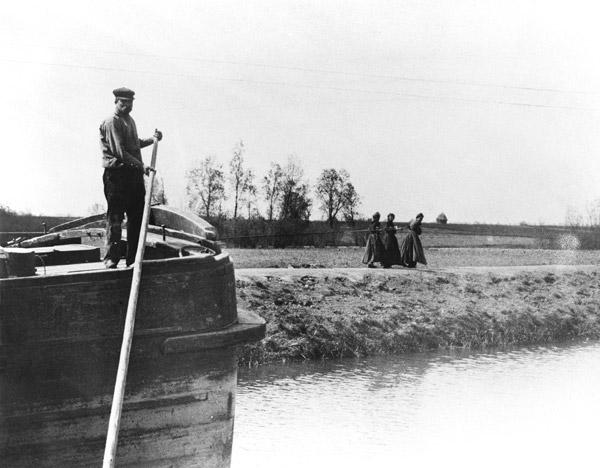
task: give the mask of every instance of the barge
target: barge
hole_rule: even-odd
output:
[[[105,269],[101,259],[104,242],[104,215],[69,222],[33,239],[22,240],[4,248],[5,261],[0,280],[0,459],[6,467],[44,467],[97,466],[101,465],[133,268]],[[229,257],[217,244],[214,229],[199,217],[163,206],[151,208],[137,312],[116,460],[117,466],[226,468],[230,466],[237,376],[237,346],[263,338],[266,323],[250,311],[236,310],[234,267]]]

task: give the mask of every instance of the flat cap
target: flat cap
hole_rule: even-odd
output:
[[[116,99],[128,99],[133,100],[135,92],[128,88],[122,87],[113,90],[113,93]]]

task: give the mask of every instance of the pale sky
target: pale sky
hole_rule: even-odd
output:
[[[124,85],[137,91],[133,114],[141,137],[149,137],[157,126],[166,135],[159,146],[157,166],[170,201],[178,207],[184,203],[184,174],[194,160],[211,154],[226,165],[238,140],[244,140],[247,165],[262,177],[272,161],[283,164],[291,153],[300,159],[312,187],[323,168],[347,169],[362,199],[361,214],[396,212],[398,219],[409,219],[421,210],[430,222],[443,210],[451,222],[562,223],[569,206],[581,209],[600,196],[600,62],[597,51],[600,40],[596,2],[519,0],[391,1],[236,2],[146,1],[135,2],[89,1],[15,2],[3,5],[0,32],[0,83],[3,93],[0,203],[15,210],[50,215],[86,215],[92,203],[103,202],[98,126],[114,109],[112,89]],[[315,205],[312,218],[322,218]]]

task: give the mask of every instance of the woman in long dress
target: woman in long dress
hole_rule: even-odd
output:
[[[389,213],[387,217],[387,221],[385,226],[383,235],[384,255],[384,259],[382,262],[383,268],[389,268],[393,265],[402,265],[398,241],[396,235],[397,230],[394,224],[395,215],[393,213]]]
[[[401,260],[404,265],[409,268],[416,268],[417,263],[427,265],[422,245],[419,237],[421,233],[421,225],[424,217],[422,213],[419,213],[414,220],[411,221],[407,227],[409,231],[406,235],[400,247]]]
[[[362,262],[366,264],[370,268],[375,268],[374,262],[383,262],[384,248],[380,235],[381,231],[380,216],[380,212],[373,213],[372,221],[369,227],[369,234],[367,240],[365,253]]]

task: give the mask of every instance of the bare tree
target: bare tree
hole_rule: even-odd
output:
[[[271,163],[271,166],[266,176],[263,177],[263,182],[262,184],[264,193],[264,197],[267,202],[267,217],[269,221],[273,221],[274,211],[280,199],[282,191],[283,173],[281,166],[276,163]]]
[[[567,212],[565,218],[565,222],[567,226],[574,227],[580,227],[584,225],[583,217],[575,207],[571,206],[567,206]]]
[[[308,198],[309,185],[304,179],[304,172],[297,158],[290,156],[286,165],[283,170],[283,174],[279,217],[282,219],[290,219],[307,221],[310,216],[310,210],[313,202]]]
[[[256,185],[250,184],[245,199],[247,211],[247,219],[255,218],[259,216],[258,210],[256,207],[256,200],[257,190]]]
[[[344,201],[342,210],[345,221],[350,225],[354,225],[355,220],[358,215],[358,207],[361,203],[360,197],[356,191],[355,188],[351,182],[346,182],[343,192],[343,197]]]
[[[232,158],[229,164],[230,171],[229,180],[231,186],[233,190],[233,199],[234,203],[233,214],[233,219],[237,218],[239,206],[244,200],[253,183],[254,175],[251,170],[244,168],[244,160],[243,156],[244,150],[244,146],[243,141],[240,141],[234,149]]]
[[[225,198],[224,176],[223,171],[222,164],[216,162],[213,156],[209,156],[199,162],[197,166],[186,171],[186,192],[188,199],[188,206],[194,211],[207,218],[214,216],[222,212],[222,203]]]
[[[587,220],[589,227],[596,227],[600,225],[600,199],[596,199],[588,203],[586,208]]]
[[[349,181],[349,173],[343,169],[338,171],[332,168],[323,170],[317,182],[316,191],[317,197],[321,202],[320,208],[324,213],[329,224],[332,228],[337,219],[337,215],[344,206],[346,201],[344,192]]]

